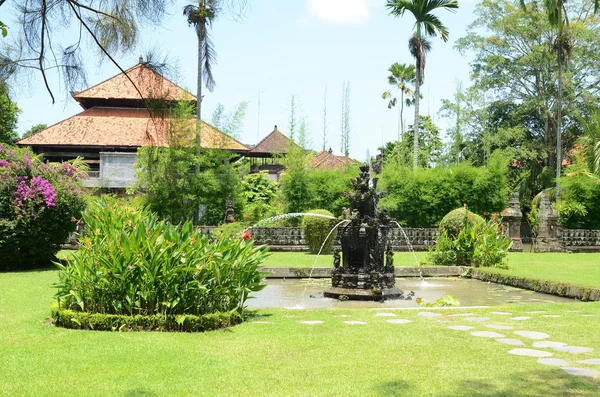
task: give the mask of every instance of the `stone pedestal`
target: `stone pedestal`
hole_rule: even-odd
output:
[[[507,208],[502,211],[501,220],[505,237],[509,238],[513,242],[510,251],[515,252],[523,252],[523,245],[520,233],[522,219],[523,215],[520,209],[519,193],[513,191],[509,204]]]
[[[535,246],[535,252],[561,252],[565,250],[561,241],[561,229],[558,223],[558,216],[554,211],[551,203],[547,194],[542,191],[538,217],[538,234]]]

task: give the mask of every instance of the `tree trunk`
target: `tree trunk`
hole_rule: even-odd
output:
[[[562,141],[561,137],[562,131],[562,92],[563,88],[562,79],[562,70],[563,66],[560,58],[558,64],[558,81],[557,122],[557,127],[556,131],[557,137],[556,144],[557,142],[556,153],[556,184],[555,188],[556,194],[556,201],[558,201],[560,194],[560,189],[559,178],[561,177],[562,157]],[[562,52],[562,48],[558,50]]]
[[[403,118],[404,98],[404,92],[402,89],[401,94],[401,105],[399,111],[399,128],[398,133],[399,131],[398,141],[400,142],[404,133],[403,122]]]
[[[421,75],[421,71],[419,67],[419,62],[417,61],[416,79],[415,94],[415,113],[413,145],[413,167],[415,171],[418,167],[419,136],[419,115],[420,95]]]
[[[201,114],[202,92],[202,73],[203,69],[202,60],[202,50],[203,46],[202,37],[204,37],[203,32],[205,28],[204,23],[197,24],[198,48],[197,60],[198,62],[197,87],[196,123],[195,128],[195,152],[196,156],[200,156],[201,152]],[[193,222],[196,226],[199,222],[200,204],[198,201],[195,206],[194,204]],[[200,173],[200,165],[196,160],[195,171],[196,175]]]

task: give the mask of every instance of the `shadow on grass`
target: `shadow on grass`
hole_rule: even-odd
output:
[[[405,381],[390,381],[382,384],[378,386],[377,396],[389,397],[400,396],[415,396],[414,392],[410,391],[411,387],[409,383]]]
[[[124,395],[126,397],[144,397],[157,396],[157,394],[151,391],[146,390],[134,389],[135,390],[130,390],[125,392]]]
[[[559,397],[581,395],[596,395],[599,391],[598,386],[595,381],[590,378],[578,377],[565,373],[560,369],[555,369],[539,370],[524,372],[516,372],[499,378],[497,383],[479,379],[466,379],[457,381],[439,397],[453,397],[459,395],[467,395],[473,397],[501,397],[524,396],[554,396]]]

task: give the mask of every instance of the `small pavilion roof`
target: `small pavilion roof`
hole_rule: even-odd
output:
[[[17,142],[21,146],[70,146],[135,148],[148,145],[163,146],[168,146],[168,133],[171,119],[165,118],[151,118],[147,109],[139,108],[116,108],[94,107],[51,126]],[[241,143],[225,134],[207,123],[202,122],[201,129],[201,144],[203,148],[224,149],[240,152],[245,152],[249,149]],[[195,119],[191,118],[188,125],[191,131],[195,131]]]
[[[359,162],[349,157],[333,155],[331,151],[322,150],[313,157],[312,164],[312,169],[320,169],[327,170],[342,169],[350,166],[359,164]]]
[[[291,145],[296,145],[293,141],[278,130],[276,125],[274,130],[253,147],[246,155],[250,157],[269,157],[275,154],[287,154]]]
[[[120,73],[89,88],[77,93],[73,93],[73,98],[81,104],[84,109],[94,106],[102,105],[106,106],[109,101],[122,100],[136,101],[140,102],[144,99],[153,98],[158,98],[173,101],[185,99],[196,102],[196,97],[190,93],[169,80],[141,62],[136,65],[126,70],[125,73]],[[135,82],[135,86],[131,83]],[[143,98],[139,95],[142,94]]]

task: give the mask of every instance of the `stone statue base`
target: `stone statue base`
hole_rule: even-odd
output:
[[[509,252],[523,252],[523,245],[522,240],[519,236],[519,238],[511,238],[512,242],[512,245],[510,249],[509,248]]]
[[[538,253],[549,252],[565,252],[566,250],[558,239],[554,238],[538,238],[534,246],[534,252],[540,252]]]
[[[325,297],[335,298],[343,300],[358,300],[381,301],[392,299],[401,299],[404,295],[403,291],[394,286],[395,277],[393,272],[380,273],[376,272],[370,273],[341,273],[333,271],[332,282],[333,287],[323,293]]]
[[[380,289],[358,289],[333,287],[324,292],[324,297],[333,298],[341,300],[351,300],[374,301],[384,301],[392,299],[402,299],[405,293],[396,287]]]

